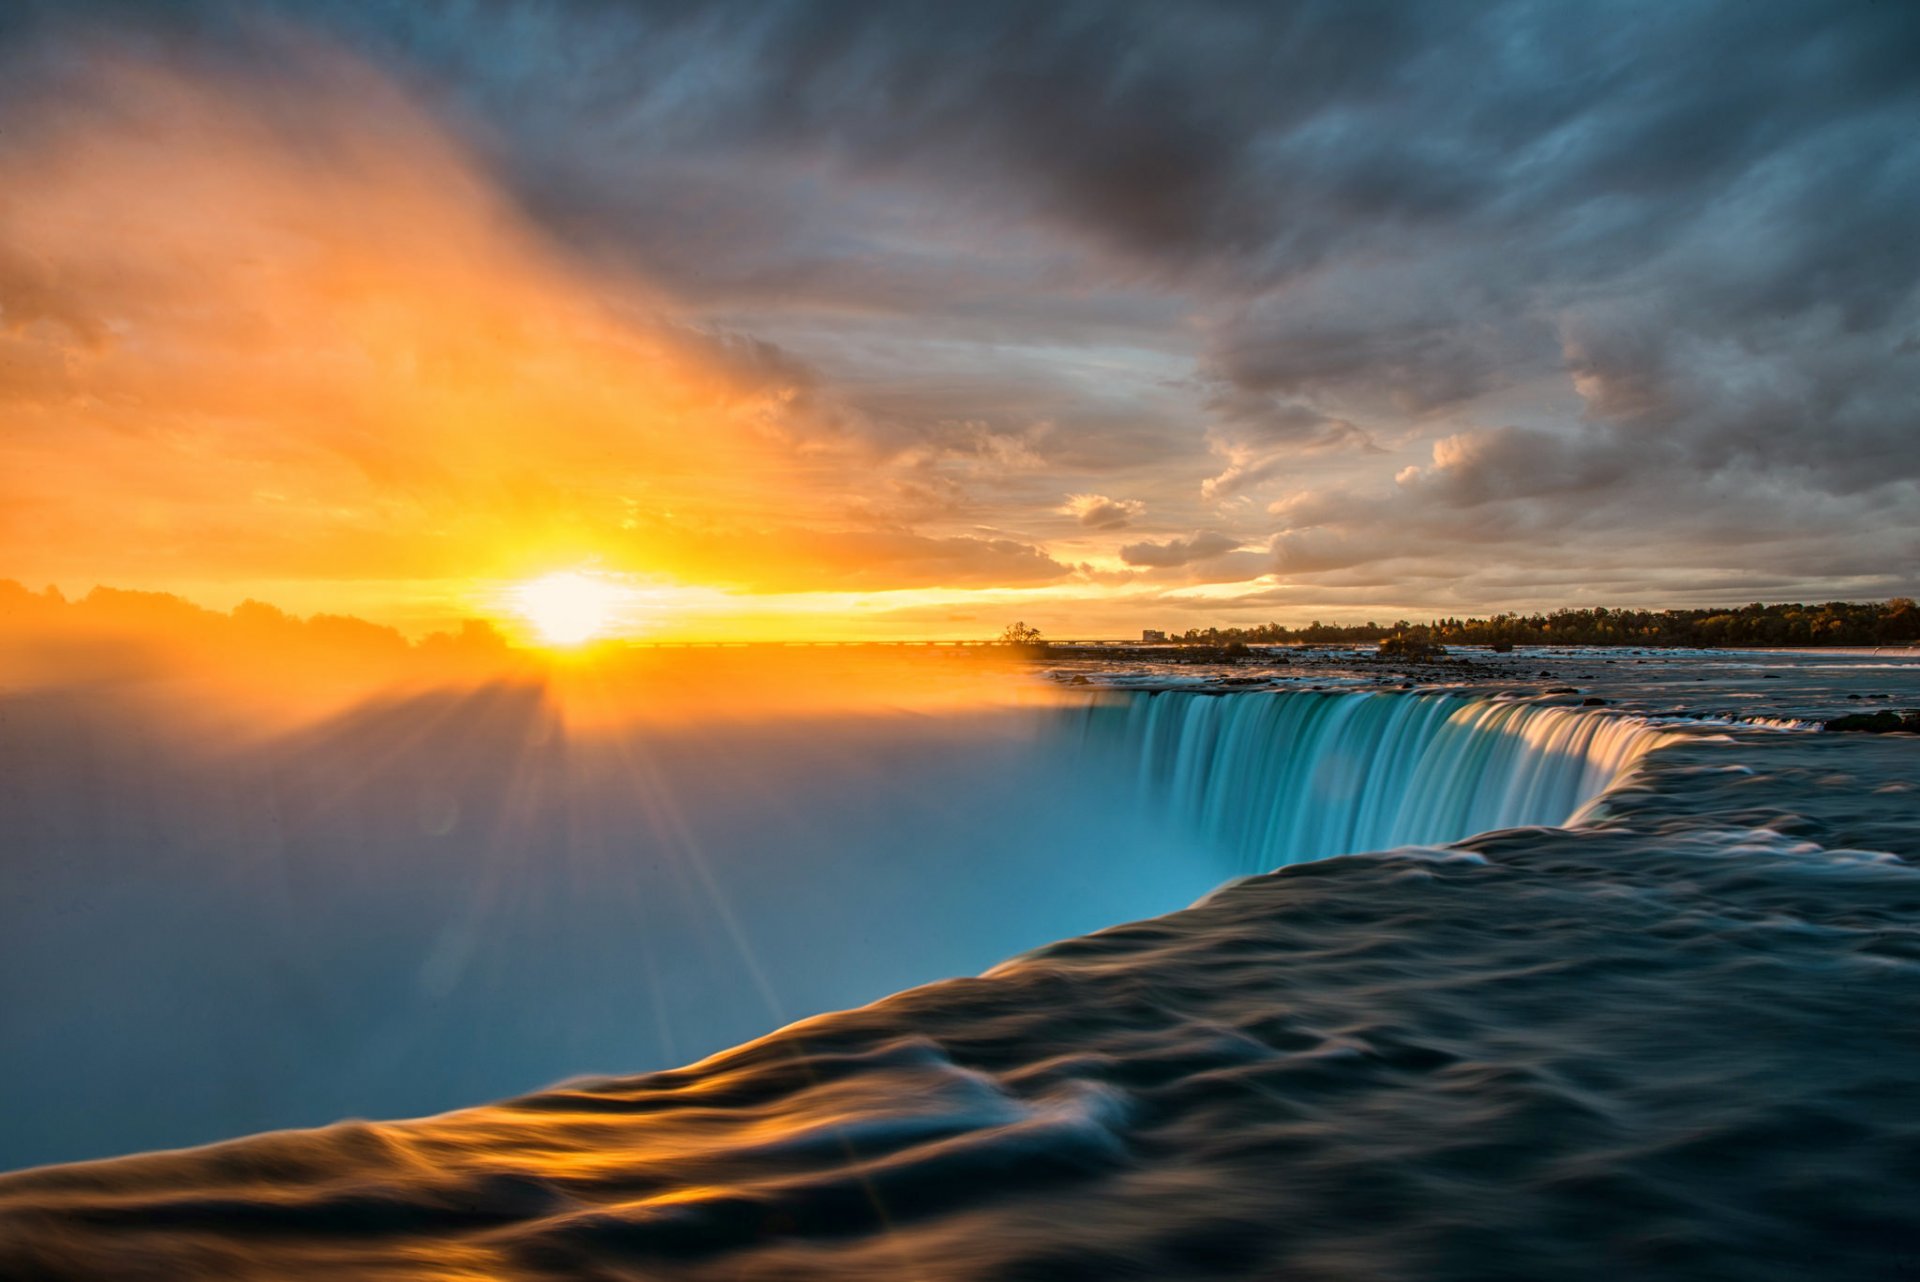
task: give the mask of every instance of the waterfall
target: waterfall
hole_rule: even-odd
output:
[[[1084,742],[1090,751],[1112,751],[1121,769],[1136,769],[1139,789],[1196,823],[1252,871],[1340,854],[1457,840],[1479,832],[1521,825],[1566,823],[1667,735],[1642,719],[1520,700],[1467,699],[1449,695],[1345,692],[1253,692],[1224,695],[1156,691],[1096,702],[1084,709]]]

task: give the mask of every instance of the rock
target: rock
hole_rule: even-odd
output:
[[[1823,724],[1826,731],[1873,733],[1899,732],[1920,734],[1920,710],[1910,710],[1899,714],[1889,709],[1873,713],[1856,713],[1829,720]]]

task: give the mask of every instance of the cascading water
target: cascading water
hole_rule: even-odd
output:
[[[1084,710],[1086,745],[1132,759],[1142,791],[1164,800],[1240,859],[1248,872],[1345,853],[1448,841],[1507,826],[1565,823],[1667,735],[1642,719],[1516,700],[1471,700],[1448,695],[1294,692],[1219,695],[1161,691],[1094,703]]]

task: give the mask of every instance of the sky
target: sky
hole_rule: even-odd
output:
[[[1920,575],[1920,7],[1901,3],[970,3],[532,3],[27,0],[0,8],[0,576],[76,594],[101,584],[360,616],[415,632],[509,609],[518,583],[560,571],[621,583],[636,636],[990,636],[1018,617],[1059,638],[1262,622],[1350,621],[1585,605],[1681,606],[1914,595]]]

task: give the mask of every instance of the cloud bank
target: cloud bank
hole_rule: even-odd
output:
[[[15,578],[153,584],[518,574],[569,557],[748,592],[1056,591],[1024,608],[1054,630],[1197,608],[1181,585],[1211,583],[1202,605],[1223,621],[1345,611],[1527,607],[1583,598],[1642,604],[1914,593],[1920,556],[1920,150],[1920,12],[1888,4],[1482,5],[1469,14],[1404,4],[1022,4],[388,5],[197,2],[154,13],[116,4],[26,5],[0,31],[0,485],[0,534]]]

